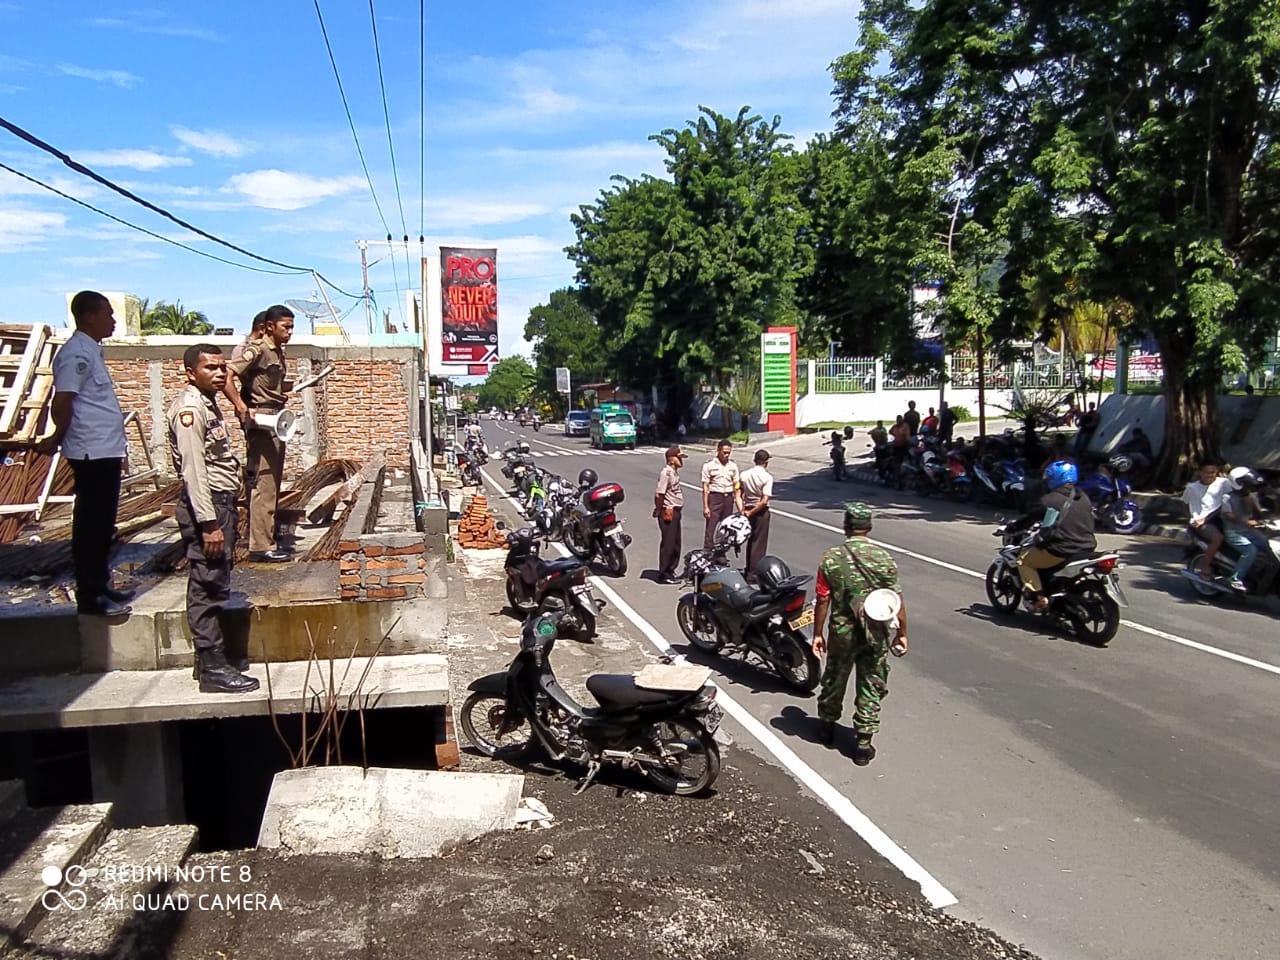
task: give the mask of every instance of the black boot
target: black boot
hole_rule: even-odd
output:
[[[201,692],[232,693],[243,693],[257,690],[260,685],[257,679],[239,672],[227,662],[224,651],[220,647],[201,649],[198,655],[199,688]]]
[[[855,765],[862,766],[868,765],[874,758],[876,754],[875,748],[871,742],[871,735],[859,734],[857,739],[852,758]]]
[[[825,721],[820,721],[819,738],[819,742],[823,745],[830,747],[834,746],[836,726],[834,721]]]

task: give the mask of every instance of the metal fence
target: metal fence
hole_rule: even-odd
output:
[[[874,358],[837,358],[830,360],[817,360],[814,366],[815,371],[813,392],[820,393],[842,394],[875,392],[877,388],[876,361]]]
[[[798,364],[798,394],[803,395],[809,392],[824,394],[872,393],[882,390],[902,390],[935,389],[940,385],[940,372],[936,370],[912,374],[895,371],[887,360],[881,366],[883,379],[878,379],[876,358],[851,357],[813,361],[814,376],[812,386],[808,382],[808,363]],[[1071,384],[1074,379],[1071,369],[1058,363],[1037,365],[1020,361],[1004,365],[988,361],[982,376],[986,387],[996,389],[1009,389],[1013,387],[1058,388]],[[978,367],[976,354],[948,354],[948,383],[960,388],[976,388],[978,384]]]

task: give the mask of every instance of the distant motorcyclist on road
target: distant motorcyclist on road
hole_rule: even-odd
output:
[[[1236,550],[1239,558],[1229,581],[1230,587],[1243,593],[1246,589],[1244,579],[1252,568],[1259,551],[1269,552],[1269,543],[1259,532],[1261,509],[1254,492],[1262,485],[1262,479],[1248,467],[1241,466],[1231,470],[1228,477],[1231,490],[1223,501],[1222,512],[1225,542]]]
[[[1205,463],[1200,466],[1196,480],[1189,483],[1183,492],[1183,501],[1187,504],[1192,537],[1203,537],[1208,545],[1200,572],[1201,580],[1212,582],[1213,562],[1222,545],[1224,537],[1220,513],[1224,502],[1230,491],[1230,480],[1218,475],[1218,466],[1213,463]]]
[[[1038,506],[1010,525],[1010,529],[1023,529],[1039,522],[1041,526],[1034,545],[1022,551],[1019,556],[1018,567],[1024,590],[1030,596],[1033,610],[1041,611],[1049,604],[1043,592],[1039,571],[1057,567],[1074,556],[1094,552],[1097,546],[1092,505],[1087,496],[1076,488],[1078,470],[1075,464],[1067,461],[1054,461],[1043,473],[1048,491],[1041,498]]]

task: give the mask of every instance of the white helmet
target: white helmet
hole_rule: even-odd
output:
[[[521,439],[518,444],[517,447],[518,452],[525,454],[531,453],[531,447],[528,441]]]
[[[1247,486],[1262,484],[1261,478],[1249,468],[1244,466],[1240,466],[1232,469],[1228,475],[1232,488],[1238,491]]]
[[[714,539],[715,544],[719,546],[739,548],[745,544],[750,537],[751,533],[750,521],[742,514],[733,514],[720,522],[716,528]]]

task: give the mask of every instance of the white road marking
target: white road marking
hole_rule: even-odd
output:
[[[799,782],[808,788],[873,849],[920,886],[921,893],[932,906],[938,909],[958,903],[957,898],[846,797],[803,760],[773,732],[718,685],[717,702]],[[593,575],[590,582],[662,653],[680,662],[687,662],[683,656],[676,653],[661,633],[639,614],[608,584]],[[482,471],[484,478],[500,496],[515,504],[505,489]],[[564,557],[570,554],[561,544],[553,544]]]
[[[1280,666],[1268,663],[1183,637],[1127,619],[1120,619],[1122,625],[1151,636],[1280,676]],[[959,574],[985,581],[985,572],[975,571],[886,542],[869,538],[872,542],[886,549]],[[839,527],[771,507],[772,513],[815,527],[843,535],[843,530]],[[692,490],[701,490],[698,486],[688,483],[681,484]]]

